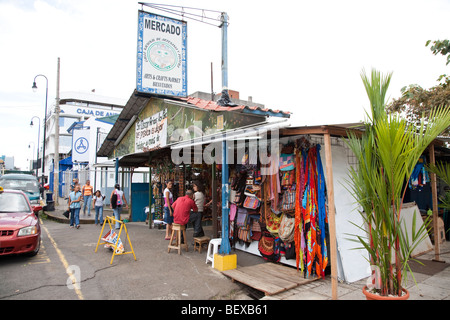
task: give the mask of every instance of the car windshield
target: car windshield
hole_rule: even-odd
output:
[[[39,193],[39,189],[37,180],[35,178],[34,180],[28,179],[0,179],[0,186],[1,186],[5,189],[10,189],[19,190],[30,193]]]
[[[7,192],[2,192],[4,193],[0,193],[0,212],[30,212],[31,210],[26,198],[23,194],[19,193]]]

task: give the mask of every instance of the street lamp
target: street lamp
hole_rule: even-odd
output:
[[[45,78],[46,80],[46,92],[45,105],[44,126],[44,130],[43,137],[44,135],[43,144],[42,167],[42,176],[41,181],[43,187],[45,182],[44,179],[45,158],[46,144],[46,134],[47,110],[48,90],[48,80],[46,76],[41,74],[40,74],[36,76],[35,76],[32,87],[33,91],[35,92],[37,91],[36,78],[40,76]],[[32,120],[30,124],[31,126],[32,124]]]

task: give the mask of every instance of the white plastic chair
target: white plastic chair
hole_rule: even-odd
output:
[[[209,263],[207,262],[210,261],[212,262],[212,266],[214,269],[214,256],[217,252],[218,254],[218,249],[221,243],[222,239],[221,238],[217,238],[215,239],[211,239],[208,246],[208,250],[205,263]]]

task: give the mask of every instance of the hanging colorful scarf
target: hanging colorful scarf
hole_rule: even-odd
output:
[[[317,157],[318,179],[318,207],[319,229],[318,227],[320,237],[321,251],[322,258],[321,273],[322,277],[326,276],[325,275],[325,269],[328,263],[326,236],[327,211],[326,208],[326,188],[323,167],[320,155],[320,145],[317,145]]]
[[[301,246],[302,238],[301,240],[303,226],[302,225],[302,217],[301,204],[300,200],[302,196],[303,192],[303,186],[302,182],[303,172],[303,161],[301,151],[300,149],[297,149],[295,154],[296,170],[296,181],[297,191],[295,199],[295,223],[294,240],[295,244],[296,264],[297,270],[301,269],[302,273],[304,272],[303,257],[303,251]]]

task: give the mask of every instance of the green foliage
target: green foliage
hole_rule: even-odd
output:
[[[444,56],[448,55],[447,60],[446,66],[447,65],[450,63],[450,55],[447,54],[449,54],[450,52],[450,42],[449,40],[445,40],[441,41],[442,40],[435,40],[437,41],[433,41],[433,46],[430,48],[433,54],[436,55],[439,53]],[[431,40],[428,40],[425,46],[428,46],[431,42]]]
[[[370,259],[370,263],[379,267],[382,282],[381,295],[400,294],[403,277],[409,269],[408,262],[412,251],[426,235],[426,226],[417,229],[414,224],[411,236],[412,242],[402,226],[400,216],[406,184],[420,156],[427,147],[450,123],[450,107],[437,107],[430,111],[426,126],[423,118],[418,125],[412,125],[405,119],[396,114],[386,114],[385,97],[392,75],[382,76],[380,72],[373,70],[369,79],[363,70],[361,77],[370,101],[372,114],[368,116],[369,120],[365,123],[365,131],[362,138],[350,133],[347,142],[358,161],[358,166],[350,168],[349,177],[350,190],[361,208],[361,213],[367,228],[368,240],[358,237],[359,241],[368,252]]]
[[[427,166],[427,168],[430,172],[434,173],[439,177],[449,186],[450,186],[450,163],[446,163],[440,162],[435,165],[431,164]],[[441,202],[440,207],[445,209],[450,210],[450,190],[448,190],[444,195],[439,198]]]
[[[404,114],[405,118],[411,123],[419,127],[423,117],[427,118],[432,109],[441,106],[450,104],[450,77],[445,74],[441,74],[437,80],[439,84],[429,89],[425,89],[416,84],[406,86],[401,89],[401,97],[393,100],[387,108],[388,112],[396,112]],[[438,41],[433,41],[434,46],[431,46],[431,51],[436,55],[439,53],[443,55],[447,55],[447,66],[450,62],[450,44],[449,40]],[[450,126],[449,126],[441,133],[444,135],[450,135]],[[430,44],[432,40],[427,40],[426,47]]]

